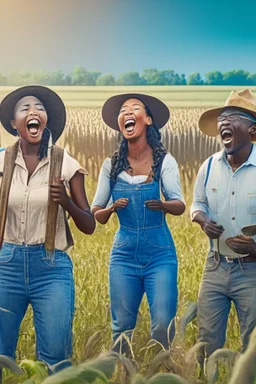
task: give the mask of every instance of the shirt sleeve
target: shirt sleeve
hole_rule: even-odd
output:
[[[180,179],[179,171],[177,163],[173,156],[171,154],[167,153],[163,161],[161,172],[161,186],[162,192],[165,198],[165,200],[179,200],[183,202],[185,205],[185,202],[182,195]]]
[[[64,151],[63,161],[62,170],[62,178],[67,182],[69,182],[73,176],[74,176],[77,171],[82,174],[87,175],[88,175],[88,172],[82,167],[80,165],[77,160],[76,160],[72,157],[69,154],[65,149]]]
[[[3,173],[4,161],[6,148],[0,148],[0,171],[1,175]]]
[[[206,171],[208,165],[209,159],[207,159],[201,166],[198,172],[195,183],[194,188],[193,202],[190,209],[190,216],[192,220],[195,216],[195,211],[200,211],[208,215],[208,203],[204,183],[205,185]]]
[[[92,203],[92,207],[95,206],[99,206],[103,208],[104,208],[110,205],[112,200],[111,197],[110,175],[111,167],[111,158],[106,158],[101,168],[98,181],[97,189]]]

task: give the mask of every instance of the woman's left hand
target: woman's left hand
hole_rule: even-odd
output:
[[[66,209],[70,201],[70,199],[66,191],[66,189],[63,183],[65,181],[61,179],[57,181],[58,182],[51,185],[50,186],[50,192],[52,197],[54,201],[55,202],[59,204],[65,209]]]
[[[149,201],[145,201],[145,204],[148,209],[157,211],[162,210],[164,210],[164,205],[162,201],[160,200],[147,200]]]

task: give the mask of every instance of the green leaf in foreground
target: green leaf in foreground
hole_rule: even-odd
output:
[[[180,376],[175,374],[169,373],[161,373],[154,375],[148,382],[148,384],[188,384],[188,382]]]

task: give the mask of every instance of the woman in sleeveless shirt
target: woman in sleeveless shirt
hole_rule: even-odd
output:
[[[112,326],[114,345],[114,350],[120,350],[120,336],[123,332],[130,338],[135,325],[139,307],[144,293],[146,293],[150,310],[151,322],[151,336],[160,342],[164,347],[168,349],[168,339],[167,330],[170,322],[176,314],[177,300],[177,261],[174,243],[165,219],[166,214],[180,215],[184,212],[185,206],[182,196],[177,163],[170,153],[167,153],[161,142],[159,129],[165,125],[169,118],[169,111],[166,105],[156,98],[142,94],[125,94],[112,97],[105,102],[102,112],[103,121],[111,128],[120,131],[123,137],[119,148],[112,156],[104,161],[101,170],[97,189],[92,206],[92,211],[97,221],[105,225],[112,214],[116,213],[118,217],[120,226],[115,236],[111,252],[109,273]],[[123,353],[128,349],[126,343],[122,342]],[[164,197],[164,202],[160,194],[161,190]]]
[[[34,321],[36,336],[36,358],[43,361],[48,365],[50,371],[58,370],[70,364],[72,349],[72,324],[74,313],[74,287],[72,261],[66,252],[72,243],[72,237],[65,216],[65,210],[71,216],[78,229],[86,234],[92,234],[95,227],[95,221],[90,211],[84,187],[84,175],[86,171],[65,151],[55,149],[53,145],[62,133],[66,120],[65,106],[57,94],[48,88],[40,86],[28,86],[17,89],[6,96],[0,106],[0,119],[3,126],[11,135],[18,136],[17,143],[0,153],[0,171],[3,172],[0,199],[0,211],[7,214],[1,214],[0,237],[1,244],[0,257],[0,307],[6,310],[0,312],[0,354],[15,358],[15,353],[20,325],[30,303],[34,313]],[[54,155],[56,151],[63,156],[62,160]],[[59,166],[59,177],[54,173]],[[66,192],[66,188],[70,188],[70,197]]]

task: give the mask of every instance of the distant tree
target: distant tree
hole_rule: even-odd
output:
[[[116,84],[115,83],[115,79],[112,74],[104,74],[99,77],[98,78],[96,82],[96,85],[104,86],[108,86]]]
[[[64,74],[60,69],[49,74],[49,77],[50,85],[65,85],[65,76]]]
[[[65,81],[65,85],[72,85],[72,76],[70,75],[66,75],[64,81]]]
[[[150,85],[159,85],[161,81],[160,76],[160,75],[159,71],[155,68],[150,68],[142,71],[141,76],[145,81],[145,84]]]
[[[187,85],[187,83],[186,79],[185,74],[181,74],[181,85]]]
[[[256,73],[252,73],[250,74],[249,74],[247,78],[248,84],[249,85],[256,85]]]
[[[205,74],[205,83],[209,85],[222,85],[223,83],[223,74],[221,72],[217,71],[212,71]]]
[[[145,84],[145,82],[143,78],[141,77],[139,73],[134,71],[129,71],[131,72],[126,72],[119,75],[116,81],[116,84],[121,85],[141,85]]]
[[[0,86],[4,86],[7,85],[7,77],[5,76],[0,73]]]
[[[249,82],[248,78],[250,74],[248,71],[240,70],[231,70],[233,71],[225,72],[223,75],[223,84],[226,85],[238,85],[236,86],[243,85],[250,85]]]
[[[191,74],[190,74],[188,78],[188,85],[203,85],[204,83],[204,82],[201,77],[200,74],[201,73],[195,72]]]
[[[72,76],[72,81],[73,85],[96,85],[97,78],[102,74],[99,72],[95,72],[89,71],[82,67],[78,66],[76,66],[73,71]]]

